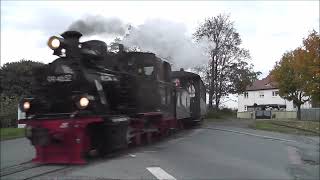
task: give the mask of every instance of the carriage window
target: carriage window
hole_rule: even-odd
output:
[[[190,96],[191,97],[195,97],[195,89],[194,85],[191,84],[188,88],[188,89]]]
[[[160,89],[161,103],[162,104],[166,104],[166,95],[165,88],[161,87]]]
[[[169,103],[167,101],[168,90],[169,89],[165,88],[165,104]]]
[[[168,87],[167,90],[167,104],[171,104],[171,91]]]
[[[185,103],[186,101],[185,107],[188,107],[188,99],[186,95],[186,99]]]
[[[154,72],[154,67],[152,66],[148,66],[150,67],[144,67],[145,76],[146,75],[148,75],[149,76],[153,74]]]
[[[132,66],[134,64],[135,58],[134,57],[128,60],[128,66]]]
[[[182,106],[187,107],[188,105],[188,93],[185,91],[183,91],[181,96],[181,100],[180,98]]]
[[[206,100],[206,92],[204,84],[203,85],[202,81],[200,81],[201,95],[203,100]]]
[[[170,76],[169,75],[171,71],[171,67],[169,63],[167,62],[163,62],[162,66],[163,74],[163,80],[169,82],[170,80]]]

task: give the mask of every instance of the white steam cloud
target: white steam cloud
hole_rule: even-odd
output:
[[[137,46],[143,51],[148,51],[152,52],[161,57],[166,59],[173,64],[174,68],[191,68],[201,64],[206,63],[207,59],[203,54],[203,49],[197,44],[192,41],[192,37],[187,35],[187,31],[184,24],[178,23],[162,20],[157,19],[155,20],[148,20],[143,24],[131,29],[129,35],[123,39],[123,44],[128,47]]]
[[[163,58],[173,64],[173,69],[185,68],[186,69],[194,67],[206,63],[208,59],[203,53],[205,48],[206,42],[201,43],[201,44],[193,42],[191,35],[187,35],[187,30],[184,24],[158,19],[148,20],[144,22],[144,24],[134,27],[128,25],[117,18],[107,18],[100,16],[89,16],[85,18],[76,21],[69,26],[69,30],[76,30],[80,32],[85,36],[92,36],[92,35],[104,37],[105,36],[124,36],[122,42],[127,48],[137,47],[142,51],[152,52],[161,58]],[[128,28],[130,28],[128,35]]]

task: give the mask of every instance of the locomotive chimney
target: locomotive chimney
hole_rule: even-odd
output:
[[[78,44],[79,42],[79,40],[82,35],[80,32],[76,31],[67,31],[61,34],[61,35],[63,38],[71,43],[73,43]]]
[[[67,31],[63,33],[60,35],[64,38],[65,44],[64,49],[65,47],[66,52],[66,56],[71,57],[79,57],[80,53],[79,44],[79,40],[82,35],[80,32],[76,31]]]

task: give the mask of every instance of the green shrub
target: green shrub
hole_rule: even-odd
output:
[[[211,119],[218,119],[228,117],[236,117],[236,111],[233,110],[228,108],[222,108],[224,109],[214,110],[209,110],[206,116],[206,118]]]
[[[19,100],[19,98],[14,96],[12,97],[11,97],[0,95],[1,100],[0,103],[0,126],[1,128],[8,127],[15,127],[17,124],[17,108]]]

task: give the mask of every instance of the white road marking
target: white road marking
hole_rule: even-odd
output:
[[[241,134],[252,136],[258,137],[261,138],[273,140],[277,140],[287,142],[291,142],[298,143],[297,141],[285,139],[279,138],[268,136],[261,135],[250,133],[239,131],[232,130],[220,128],[215,128],[205,127],[205,129],[217,130],[222,131],[231,132]]]
[[[179,141],[184,139],[182,136],[181,138],[173,139],[168,141],[169,144],[170,142],[170,144],[179,142]]]
[[[190,137],[195,135],[199,133],[204,131],[204,129],[194,129],[196,130],[192,130],[194,131],[187,136]]]
[[[147,150],[142,152],[147,153],[154,153],[158,151],[153,151],[149,150],[151,151]]]
[[[159,167],[147,167],[146,169],[156,177],[157,179],[162,180],[176,180],[176,178],[175,178]]]
[[[288,158],[291,164],[297,165],[301,165],[302,163],[302,161],[298,153],[296,148],[288,146],[287,148],[288,154]]]
[[[135,157],[137,156],[133,154],[129,154],[130,157]]]

